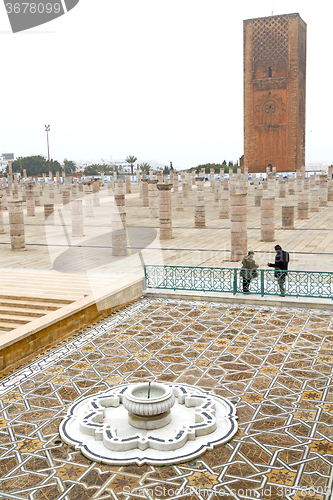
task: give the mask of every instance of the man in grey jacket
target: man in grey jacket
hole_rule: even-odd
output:
[[[256,277],[257,277],[257,273],[256,269],[260,266],[255,262],[254,257],[254,252],[249,250],[248,255],[247,255],[243,257],[242,262],[242,267],[240,273],[241,278],[242,276],[243,284],[243,291],[244,293],[248,293],[250,292],[249,288],[251,280],[252,279]]]

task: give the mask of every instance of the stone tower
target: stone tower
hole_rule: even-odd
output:
[[[306,25],[298,14],[289,14],[244,20],[244,165],[248,167],[248,172],[266,172],[266,166],[275,166],[277,172],[295,171],[305,165],[305,92],[306,70]]]

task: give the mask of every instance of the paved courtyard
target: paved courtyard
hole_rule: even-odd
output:
[[[333,389],[332,378],[333,316],[332,312],[215,303],[145,298],[53,349],[23,368],[0,380],[0,498],[21,500],[156,499],[239,499],[243,498],[305,500],[329,500],[332,491],[333,421]],[[123,382],[136,382],[144,380],[187,383],[226,397],[236,405],[240,430],[231,441],[203,454],[194,461],[171,466],[109,466],[91,462],[79,452],[62,443],[57,430],[70,404],[81,397],[95,394]]]

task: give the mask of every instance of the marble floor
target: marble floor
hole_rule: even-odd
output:
[[[191,500],[248,499],[328,500],[332,495],[333,417],[333,385],[332,380],[333,312],[202,302],[145,298],[47,352],[19,370],[0,380],[0,498],[20,500],[72,500],[187,499]],[[81,397],[95,394],[123,382],[137,382],[144,379],[191,384],[225,397],[236,404],[239,430],[231,441],[203,454],[191,462],[170,466],[109,466],[89,461],[79,452],[62,443],[59,437],[58,428],[70,404]]]

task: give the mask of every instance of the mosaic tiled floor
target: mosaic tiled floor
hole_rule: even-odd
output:
[[[252,499],[329,500],[332,491],[333,421],[333,389],[332,380],[333,314],[328,312],[228,305],[214,303],[144,299],[0,382],[0,498],[21,500],[156,499]],[[141,380],[176,381],[198,386],[226,397],[237,404],[239,431],[230,442],[205,453],[193,462],[169,466],[107,466],[91,462],[59,440],[58,427],[69,405],[78,398],[99,392],[123,381],[134,382]]]

